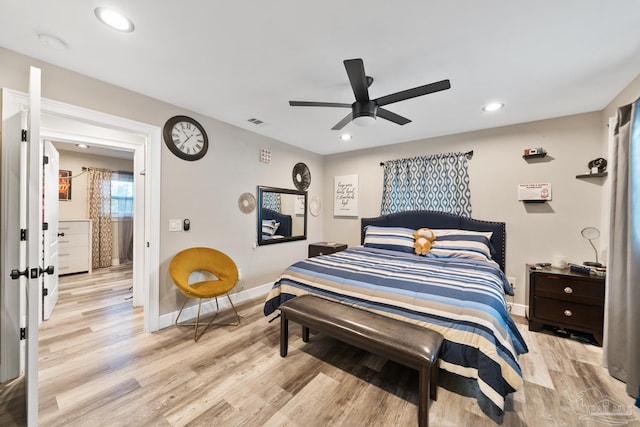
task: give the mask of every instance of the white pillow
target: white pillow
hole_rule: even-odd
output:
[[[262,234],[270,236],[273,236],[277,230],[280,224],[274,220],[262,220]]]

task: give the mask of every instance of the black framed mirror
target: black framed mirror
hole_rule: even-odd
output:
[[[263,186],[258,186],[257,213],[257,239],[258,245],[265,245],[306,239],[307,229],[307,192],[295,190]]]

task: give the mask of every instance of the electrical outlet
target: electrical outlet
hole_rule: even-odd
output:
[[[507,276],[507,279],[511,286],[515,295],[516,283],[516,279],[515,277]]]
[[[238,267],[238,280],[242,280],[243,279],[242,272],[241,268]]]

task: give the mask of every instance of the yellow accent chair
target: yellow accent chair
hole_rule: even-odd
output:
[[[185,326],[194,326],[194,341],[197,341],[212,323],[219,313],[218,296],[226,295],[236,315],[236,321],[231,323],[215,323],[222,325],[239,325],[240,319],[237,311],[230,298],[228,293],[236,284],[238,280],[238,270],[236,265],[230,257],[218,250],[205,247],[196,247],[183,250],[174,256],[169,267],[170,276],[185,298],[175,322],[176,325]],[[189,298],[198,298],[198,309],[195,323],[178,323],[180,316]],[[216,311],[207,324],[200,322],[200,312],[202,299],[216,298]],[[189,284],[190,275],[195,272],[208,276],[215,276],[212,280],[208,277],[205,280]],[[201,326],[205,326],[199,333],[198,330]]]

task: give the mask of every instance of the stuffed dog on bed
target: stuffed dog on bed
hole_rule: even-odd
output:
[[[420,228],[414,232],[415,241],[414,246],[416,255],[422,255],[427,254],[430,250],[433,242],[436,238],[435,233],[431,229],[427,228]]]

